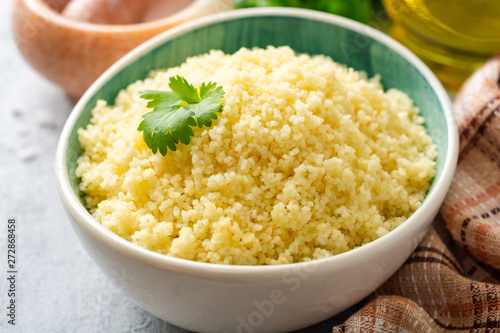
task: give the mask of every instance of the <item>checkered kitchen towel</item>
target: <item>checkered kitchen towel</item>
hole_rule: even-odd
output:
[[[456,98],[453,106],[460,133],[460,153],[458,165],[451,187],[441,209],[441,218],[437,218],[433,226],[412,255],[397,273],[393,276],[370,297],[365,305],[342,324],[334,327],[332,332],[500,332],[500,262],[500,56],[492,59],[474,74],[463,86]]]

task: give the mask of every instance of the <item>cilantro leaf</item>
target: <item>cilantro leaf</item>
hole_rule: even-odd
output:
[[[168,106],[180,104],[183,100],[181,97],[181,95],[173,91],[161,91],[145,90],[140,92],[141,94],[141,98],[148,100],[150,100],[147,105],[148,108],[152,108],[156,107],[157,108],[168,107]]]
[[[197,126],[201,128],[204,126],[211,127],[213,119],[217,119],[217,113],[222,113],[223,107],[220,101],[224,96],[223,88],[211,82],[207,84],[203,83],[198,91],[182,77],[176,76],[169,79],[169,86],[173,91],[158,91],[150,90],[140,91],[141,98],[148,100],[147,108],[153,108],[153,111],[145,113],[143,119],[138,128],[139,131],[143,131],[143,137],[145,142],[155,155],[159,149],[161,155],[166,156],[168,149],[175,151],[179,142],[187,145],[194,134],[192,127]]]
[[[195,114],[179,105],[173,106],[165,106],[160,109],[156,109],[143,115],[143,119],[138,128],[139,131],[143,131],[143,137],[145,142],[155,155],[159,149],[161,155],[165,156],[169,148],[174,151],[176,150],[176,144],[180,141],[184,144],[190,144],[190,137],[195,134],[190,126],[197,126],[193,116]]]
[[[169,86],[173,92],[178,93],[185,102],[190,103],[196,103],[200,102],[200,97],[198,94],[197,90],[182,77],[178,76],[174,77],[170,77],[170,81]]]
[[[191,111],[196,115],[197,125],[201,128],[204,126],[210,127],[212,124],[212,119],[217,119],[217,116],[215,112],[222,113],[222,105],[218,101],[223,98],[224,94],[222,87],[217,87],[216,83],[209,82],[208,84],[202,83],[200,90],[200,95],[201,99],[199,103],[191,104],[186,105],[185,108]],[[211,110],[208,113],[207,110]]]

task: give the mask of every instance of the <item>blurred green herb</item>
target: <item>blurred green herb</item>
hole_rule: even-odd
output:
[[[204,126],[211,127],[213,119],[217,119],[217,113],[222,112],[223,106],[220,102],[224,95],[223,88],[211,82],[207,84],[203,83],[199,89],[199,91],[190,84],[181,76],[170,77],[169,87],[173,91],[156,91],[150,90],[140,91],[140,97],[149,101],[147,107],[154,110],[143,114],[143,119],[138,128],[139,131],[143,131],[143,137],[145,142],[155,155],[158,150],[164,157],[170,148],[173,152],[177,149],[176,145],[179,141],[184,144],[189,144],[194,132],[191,127],[197,126],[201,128]]]
[[[369,22],[371,9],[371,0],[234,0],[235,8],[261,7],[270,6],[292,7],[296,7],[316,10],[330,13],[346,17],[365,23]]]

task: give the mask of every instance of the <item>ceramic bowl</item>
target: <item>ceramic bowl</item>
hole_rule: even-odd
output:
[[[72,99],[77,100],[106,69],[125,54],[148,39],[168,29],[193,19],[231,9],[233,0],[183,0],[187,5],[181,6],[177,0],[164,0],[167,4],[171,3],[178,10],[163,18],[154,17],[154,13],[147,13],[153,20],[135,24],[116,25],[100,24],[76,21],[65,17],[58,12],[59,7],[69,0],[18,0],[14,3],[12,23],[15,40],[22,55],[38,72],[54,83],[63,88]]]
[[[405,261],[420,241],[436,215],[450,184],[457,160],[457,130],[448,97],[440,83],[425,65],[406,49],[389,37],[373,29],[350,20],[327,14],[307,10],[274,8],[238,10],[197,20],[173,29],[154,38],[137,48],[117,62],[97,80],[76,105],[63,130],[57,151],[56,172],[60,196],[74,228],[84,247],[104,272],[120,289],[145,310],[170,323],[197,332],[278,332],[296,330],[324,320],[348,308],[366,297],[391,276]],[[219,49],[231,54],[241,47],[289,45],[298,52],[328,55],[337,61],[372,75],[379,74],[385,88],[397,88],[407,93],[420,108],[430,135],[438,146],[437,173],[427,196],[420,208],[404,223],[386,235],[364,246],[330,258],[310,262],[275,266],[232,266],[202,263],[169,257],[143,249],[110,232],[93,219],[82,204],[82,195],[78,189],[79,180],[75,175],[76,160],[81,153],[76,130],[89,124],[91,110],[100,98],[112,103],[119,90],[139,79],[143,79],[150,70],[180,65],[188,57]]]

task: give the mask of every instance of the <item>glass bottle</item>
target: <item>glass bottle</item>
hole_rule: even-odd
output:
[[[406,46],[429,65],[446,87],[452,90],[457,90],[466,78],[483,63],[489,58],[500,51],[500,1],[496,0],[383,0],[384,7],[395,23],[389,32],[392,36]]]

